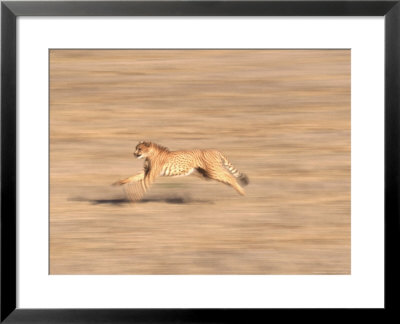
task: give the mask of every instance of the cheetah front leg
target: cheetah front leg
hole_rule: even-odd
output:
[[[115,185],[125,185],[124,188],[125,193],[128,199],[132,202],[136,202],[142,199],[147,189],[145,185],[145,181],[144,180],[146,175],[146,171],[142,171],[137,174],[127,178],[123,179],[120,180],[112,184]]]
[[[141,199],[143,196],[145,192],[143,189],[143,182],[145,175],[146,171],[142,171],[133,176],[123,179],[122,179],[112,184],[115,185],[126,185],[124,188],[125,193],[130,201],[135,202]]]
[[[143,180],[145,175],[145,171],[142,171],[138,173],[137,174],[127,178],[116,181],[113,185],[121,185],[129,183],[136,182]]]
[[[130,201],[134,203],[142,199],[144,195],[152,184],[159,173],[159,168],[150,169],[149,168],[139,174],[120,181],[127,184],[124,189],[126,194]],[[125,181],[129,179],[133,181]]]

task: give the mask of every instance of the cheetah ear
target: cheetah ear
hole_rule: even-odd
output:
[[[149,147],[151,144],[151,142],[144,141],[140,141],[139,145],[140,144],[142,144],[146,146],[147,147]]]

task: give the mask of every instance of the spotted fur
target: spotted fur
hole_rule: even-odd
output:
[[[235,189],[239,194],[244,195],[245,193],[242,187],[249,183],[248,177],[234,168],[224,155],[217,150],[207,149],[203,150],[197,149],[193,150],[171,151],[167,148],[151,142],[146,142],[142,141],[135,148],[134,156],[139,159],[144,159],[144,170],[137,174],[128,178],[120,180],[115,183],[117,185],[130,184],[130,190],[127,190],[128,197],[133,201],[140,200],[157,177],[162,176],[172,177],[187,176],[194,173],[206,179],[212,179],[229,185]]]

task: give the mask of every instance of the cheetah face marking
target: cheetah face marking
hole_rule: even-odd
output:
[[[138,159],[142,159],[147,157],[149,153],[150,149],[150,143],[146,142],[140,142],[136,147],[135,152],[132,154]]]

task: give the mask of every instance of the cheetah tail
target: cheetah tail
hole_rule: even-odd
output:
[[[249,183],[249,179],[247,175],[243,173],[240,173],[240,176],[238,178],[239,181],[242,186],[247,186]]]

